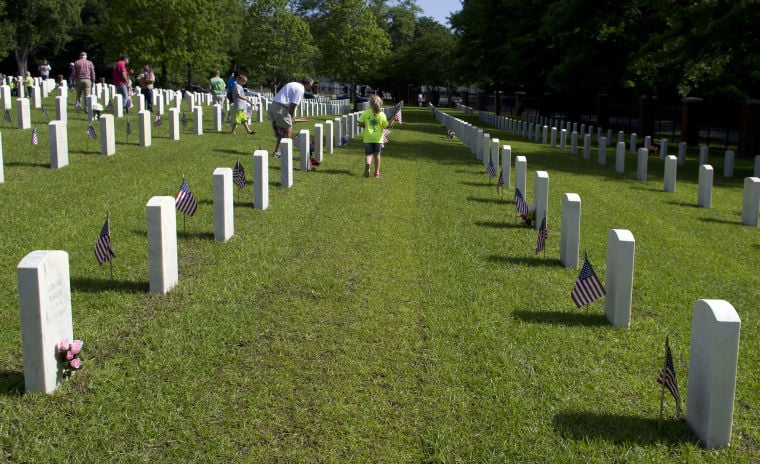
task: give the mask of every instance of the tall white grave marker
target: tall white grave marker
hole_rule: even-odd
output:
[[[167,294],[178,282],[178,271],[176,217],[176,205],[175,198],[170,196],[153,196],[146,205],[147,231],[149,262],[149,289],[151,293]]]
[[[633,281],[634,261],[635,241],[631,231],[623,229],[612,229],[608,234],[608,242],[606,284],[605,313],[608,320],[615,327],[629,328],[630,324]]]
[[[562,201],[562,224],[560,244],[560,262],[567,268],[577,268],[579,260],[580,219],[581,217],[581,200],[579,195],[574,193],[564,193]]]
[[[265,150],[256,150],[253,155],[254,189],[254,209],[264,210],[268,209],[269,195],[268,152]]]
[[[216,168],[213,173],[214,211],[214,234],[215,240],[224,242],[230,239],[234,233],[234,220],[232,172],[232,168]],[[218,109],[221,110],[221,106],[217,104]]]
[[[69,164],[68,153],[67,125],[65,121],[55,120],[48,123],[48,133],[50,142],[49,146],[50,152],[50,163],[52,169],[59,169],[68,165]]]
[[[115,137],[114,118],[112,114],[103,114],[100,118],[100,128],[101,154],[109,156],[115,154]]]
[[[293,188],[293,140],[289,138],[282,138],[280,144],[280,150],[281,156],[280,161],[281,165],[280,169],[281,175],[281,186],[285,188]]]
[[[525,197],[527,193],[526,191],[527,179],[527,160],[525,156],[515,156],[515,188],[519,189],[522,195]]]
[[[704,447],[710,449],[729,445],[731,438],[741,322],[737,312],[731,304],[723,300],[702,299],[694,303],[693,311],[686,409],[686,422],[697,436]]]
[[[40,392],[49,393],[54,391],[63,378],[63,372],[56,355],[56,345],[64,339],[73,341],[73,333],[68,252],[57,250],[36,250],[26,255],[17,266],[18,292],[24,367],[25,391],[30,392]]]
[[[511,179],[510,181],[511,173],[512,156],[511,153],[511,145],[503,145],[501,153],[501,171],[502,179],[504,183],[504,188],[510,189],[511,185]]]
[[[646,182],[648,177],[648,162],[649,152],[647,148],[642,147],[638,149],[637,164],[637,180],[642,182]]]
[[[664,181],[663,190],[666,192],[673,193],[676,189],[677,167],[677,156],[670,155],[665,158],[664,177]]]
[[[549,227],[548,211],[549,183],[549,176],[547,171],[536,171],[534,177],[534,195],[536,220],[534,226],[537,231],[540,228],[542,220],[546,217],[546,227]]]
[[[750,226],[757,226],[760,213],[760,178],[756,177],[747,177],[744,181],[743,199],[742,216],[741,223]]]
[[[144,147],[149,147],[152,142],[152,128],[151,113],[147,111],[138,112],[138,122],[139,142],[139,146]]]
[[[711,208],[712,198],[713,175],[714,171],[712,165],[703,165],[699,167],[698,196],[697,206],[707,208]]]

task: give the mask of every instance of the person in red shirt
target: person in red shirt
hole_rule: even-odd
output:
[[[71,74],[71,79],[74,83],[76,91],[76,103],[82,108],[84,108],[86,103],[86,98],[90,95],[93,84],[95,80],[95,73],[93,63],[87,59],[87,55],[85,52],[81,52],[78,60],[74,62]]]
[[[129,56],[124,53],[119,61],[116,62],[113,69],[112,84],[116,87],[116,91],[123,97],[123,106],[126,113],[129,113],[130,92],[129,85],[130,81],[128,76],[127,67],[126,67],[129,62]]]

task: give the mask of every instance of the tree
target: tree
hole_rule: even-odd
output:
[[[255,0],[249,5],[246,15],[244,31],[246,31],[240,45],[241,50],[236,57],[237,66],[248,72],[250,81],[271,84],[274,90],[287,80],[313,73],[314,69],[314,62],[318,49],[313,43],[313,39],[308,22],[291,12],[287,7],[287,0]]]
[[[66,1],[50,0],[6,0],[7,6],[6,12],[8,21],[12,26],[10,29],[12,45],[19,75],[24,75],[28,67],[28,59],[30,54],[43,45],[49,47],[53,53],[61,50],[71,38],[71,32],[81,24],[80,16],[85,0],[70,0]]]
[[[0,0],[0,56],[4,56],[13,49],[13,43],[11,39],[13,35],[14,29],[13,25],[7,18],[6,12],[7,10],[5,0]]]
[[[230,60],[231,54],[236,51],[240,40],[244,10],[242,0],[164,0],[157,2],[146,0],[122,0],[112,3],[109,17],[100,34],[106,53],[115,61],[122,53],[128,53],[135,63],[152,63],[159,71],[158,84],[165,87],[170,82],[182,82],[182,75],[187,72],[187,85],[192,84],[192,72],[196,69],[203,69],[204,82],[212,69],[226,67]]]
[[[364,0],[328,0],[323,3],[323,11],[313,24],[317,29],[316,35],[321,53],[319,61],[321,74],[349,83],[352,101],[355,101],[355,85],[360,82],[371,83],[390,54],[390,41],[386,33],[377,24],[376,18],[367,6]]]

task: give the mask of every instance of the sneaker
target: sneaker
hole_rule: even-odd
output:
[[[253,135],[257,133],[255,130],[252,130],[248,132],[248,135]]]
[[[369,177],[370,173],[370,164],[365,164],[364,175],[364,177]]]
[[[274,152],[273,155],[274,158],[278,158],[278,160],[281,156],[280,152]]]
[[[377,171],[374,175],[375,178],[377,178],[381,177],[380,173],[378,172]]]

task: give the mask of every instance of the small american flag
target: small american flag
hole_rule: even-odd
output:
[[[187,116],[186,116],[185,112],[183,112],[181,118],[181,123],[183,127],[187,127],[186,126],[188,122]]]
[[[519,189],[516,186],[515,191],[515,201],[514,199],[515,206],[515,210],[522,216],[526,216],[528,213],[528,206],[524,199],[524,198]]]
[[[537,241],[535,251],[536,254],[544,250],[545,246],[546,239],[548,238],[548,231],[546,225],[546,218],[545,215],[538,231]]]
[[[94,140],[98,139],[97,138],[97,134],[93,125],[91,124],[90,123],[87,129],[87,134]]]
[[[46,108],[45,105],[41,105],[41,111],[43,116],[48,117],[48,113]]]
[[[162,124],[162,120],[160,114],[156,114],[156,115],[153,122],[153,126],[157,127],[161,125]]]
[[[189,216],[193,216],[197,208],[197,203],[192,193],[187,184],[186,180],[183,178],[181,187],[177,194],[175,199],[176,209]]]
[[[239,189],[244,188],[246,181],[246,175],[242,164],[238,160],[233,170],[232,175],[233,181]]]
[[[125,105],[126,107],[126,109],[131,109],[133,106],[133,102],[131,97],[128,97]]]
[[[4,120],[10,123],[12,123],[12,119],[10,113],[8,109],[5,109],[4,116]]]
[[[400,124],[402,124],[402,112],[400,108],[397,108],[395,112],[391,119],[391,121],[396,121]]]
[[[82,108],[81,103],[78,101],[77,100],[75,106],[75,110],[78,114],[78,112],[81,112]]]
[[[496,186],[497,194],[501,193],[500,192],[501,187],[505,186],[504,185],[504,182],[503,173],[500,173],[499,176]]]
[[[489,162],[486,168],[486,170],[490,177],[492,178],[496,177],[497,174],[496,169],[491,159]]]
[[[131,135],[131,123],[129,119],[127,119],[126,126],[126,133],[127,135]]]
[[[584,263],[573,289],[571,295],[572,300],[579,308],[596,300],[606,295],[605,290],[595,273],[587,258],[584,258]]]
[[[677,379],[671,352],[669,345],[669,337],[666,336],[665,348],[666,352],[666,356],[665,365],[659,374],[657,382],[666,387],[674,397],[676,404],[677,413],[680,417],[681,411],[681,401],[678,389]]]
[[[94,249],[94,253],[98,261],[101,265],[105,262],[111,260],[115,255],[110,244],[110,224],[109,219],[106,219],[95,245]]]
[[[382,143],[385,144],[387,144],[389,140],[389,136],[391,133],[391,131],[387,129],[383,129],[382,139]]]
[[[39,142],[38,136],[38,132],[36,127],[34,127],[31,136],[31,144],[33,145],[37,145]]]

